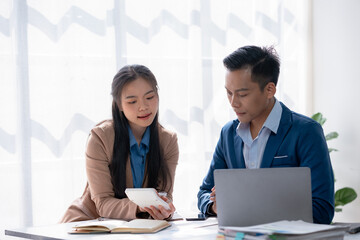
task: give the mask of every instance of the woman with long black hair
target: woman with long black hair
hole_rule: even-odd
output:
[[[142,65],[127,65],[119,70],[113,79],[112,88],[112,120],[106,120],[99,123],[91,130],[86,149],[86,160],[87,186],[81,198],[75,200],[66,212],[61,222],[67,222],[87,220],[100,217],[130,220],[128,219],[142,218],[169,219],[176,209],[171,202],[175,174],[179,153],[176,134],[162,127],[158,121],[158,111],[159,101],[157,81],[152,72],[146,67]],[[157,207],[141,208],[127,198],[125,194],[125,188],[154,188],[159,192],[166,192],[168,197],[160,196],[169,203],[171,209],[168,210],[161,206]]]

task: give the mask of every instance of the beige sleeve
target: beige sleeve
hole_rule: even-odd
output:
[[[94,128],[91,132],[88,140],[86,154],[86,169],[88,181],[91,193],[91,198],[95,203],[98,214],[103,217],[128,220],[136,218],[137,205],[130,201],[128,198],[120,199],[115,198],[109,167],[110,160],[112,156],[113,142],[113,134],[105,134],[104,129],[100,128]]]
[[[168,183],[166,187],[168,195],[168,198],[173,199],[173,196],[172,196],[174,184],[176,168],[178,163],[179,156],[179,152],[178,141],[176,133],[172,133],[167,140],[162,142],[162,143],[164,147],[164,159],[168,166],[171,178],[171,187]]]

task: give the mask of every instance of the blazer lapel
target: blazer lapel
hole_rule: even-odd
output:
[[[234,130],[233,132],[235,133],[234,136],[234,147],[235,157],[234,161],[231,161],[232,166],[229,166],[229,168],[246,168],[245,162],[243,154],[243,142],[241,138],[236,132],[236,128],[238,124],[238,122],[234,122],[233,126]],[[237,149],[237,146],[241,146],[239,147]]]
[[[132,188],[134,187],[133,183],[133,179],[131,167],[130,157],[129,156],[126,164],[126,185],[128,188]]]
[[[277,134],[271,132],[264,151],[263,157],[260,168],[268,168],[270,167],[279,147],[281,144],[292,124],[292,121],[291,112],[285,105],[281,103],[282,109],[282,115],[277,133]]]

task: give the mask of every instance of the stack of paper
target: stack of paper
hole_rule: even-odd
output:
[[[243,239],[245,240],[250,239],[271,239],[294,240],[306,239],[309,240],[321,239],[336,240],[342,240],[348,228],[347,226],[338,226],[321,224],[317,224],[309,223],[299,220],[297,221],[281,221],[258,225],[251,226],[247,227],[224,227],[219,230],[225,237],[227,239],[234,239],[238,240]]]

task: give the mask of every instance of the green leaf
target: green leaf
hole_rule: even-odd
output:
[[[327,134],[325,138],[326,138],[326,141],[333,139],[338,137],[340,135],[336,132],[329,132],[331,133]]]
[[[329,153],[331,153],[333,151],[339,151],[337,149],[333,148],[328,148]]]
[[[323,115],[319,112],[315,114],[311,117],[311,118],[316,121],[321,125],[322,125],[326,122],[326,118],[323,118]]]
[[[342,212],[342,208],[335,208],[335,212]]]
[[[357,198],[357,195],[354,189],[347,187],[340,189],[335,192],[335,212],[342,212],[342,208],[338,206],[343,206],[351,202]],[[323,117],[323,115],[319,112],[315,114],[311,117],[311,118],[316,121],[322,126],[323,126],[327,119]],[[336,138],[340,135],[336,132],[331,132],[325,136],[327,142],[328,141]],[[334,151],[338,151],[337,149],[333,148],[328,148],[329,153],[330,153]],[[336,181],[334,178],[334,182]]]
[[[341,189],[338,189],[335,194],[335,207],[339,206],[343,206],[351,202],[357,198],[357,195],[353,188],[345,187]]]
[[[316,121],[318,122],[318,120],[322,118],[322,114],[319,112],[313,115],[312,116],[311,118]]]

